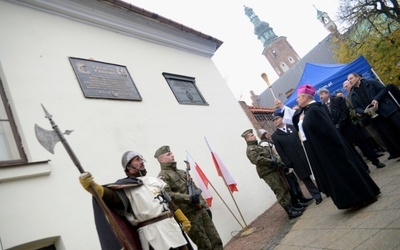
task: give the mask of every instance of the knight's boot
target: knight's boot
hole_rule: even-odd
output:
[[[297,210],[291,206],[289,205],[285,207],[284,208],[288,215],[289,219],[297,218],[298,217],[302,215],[304,213],[301,211]]]

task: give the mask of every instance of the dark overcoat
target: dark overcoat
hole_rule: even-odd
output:
[[[365,139],[365,133],[350,120],[350,111],[346,104],[346,100],[342,97],[330,97],[330,111],[327,107],[326,110],[333,123],[347,141],[353,143]],[[326,107],[325,103],[323,107]]]
[[[293,124],[298,125],[302,112],[304,116],[302,127],[306,137],[305,146],[317,184],[321,191],[330,196],[338,209],[345,209],[353,207],[363,202],[374,199],[380,192],[379,188],[365,170],[361,162],[354,151],[351,148],[335,127],[321,103],[314,102],[295,112],[293,119]]]
[[[310,176],[311,172],[304,150],[298,135],[298,133],[294,126],[287,124],[287,133],[282,131],[278,129],[273,133],[271,137],[274,143],[276,149],[283,163],[288,167],[292,166],[296,174],[300,180],[302,180]]]
[[[379,109],[378,107],[377,113],[385,118],[396,112],[399,109],[389,96],[387,88],[377,80],[369,79],[361,79],[360,88],[365,87],[368,97],[370,101],[374,100],[378,101]],[[352,104],[356,112],[360,114],[364,114],[364,110],[366,106],[362,101],[359,95],[353,90],[355,88],[354,85],[352,89],[349,94],[351,99]]]

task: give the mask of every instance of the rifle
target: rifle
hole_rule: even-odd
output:
[[[194,184],[189,172],[190,170],[190,164],[189,162],[185,160],[184,162],[186,163],[186,172],[187,186],[189,193],[190,196],[200,196],[200,195],[202,191],[201,189],[194,189]],[[202,205],[199,203],[196,204],[196,206],[200,209],[202,208]]]

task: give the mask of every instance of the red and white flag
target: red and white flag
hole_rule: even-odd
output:
[[[187,150],[186,152],[187,156],[187,160],[190,164],[190,168],[194,170],[191,174],[194,178],[193,179],[196,184],[202,191],[202,195],[206,201],[208,206],[211,207],[212,203],[212,199],[213,199],[208,189],[209,181],[199,166],[193,159],[188,152]]]
[[[223,177],[227,184],[231,192],[238,191],[237,187],[237,183],[236,183],[231,175],[215,151],[214,151],[209,143],[205,137],[205,139],[207,144],[211,152],[212,158],[216,168],[217,172],[219,176]]]

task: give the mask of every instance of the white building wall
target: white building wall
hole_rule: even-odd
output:
[[[44,114],[40,104],[44,105],[62,130],[75,130],[72,134],[66,137],[86,171],[90,171],[98,183],[110,183],[124,176],[120,162],[121,155],[127,150],[135,150],[141,152],[147,160],[146,165],[149,175],[156,176],[160,170],[159,165],[153,157],[155,150],[163,145],[170,145],[180,168],[184,169],[185,149],[189,152],[202,169],[241,223],[244,224],[233,201],[222,180],[217,174],[204,138],[208,139],[223,161],[238,184],[239,192],[233,193],[247,225],[268,208],[276,199],[266,183],[258,178],[254,167],[245,156],[246,145],[240,134],[252,126],[218,71],[210,57],[189,51],[162,45],[159,41],[154,43],[128,34],[122,34],[108,27],[94,26],[77,19],[73,20],[54,13],[49,13],[11,1],[0,0],[0,22],[4,24],[0,28],[0,74],[30,163],[50,159],[49,163],[12,167],[0,167],[0,239],[5,249],[49,237],[61,237],[56,243],[58,249],[100,249],[93,218],[90,194],[83,190],[78,181],[79,172],[60,143],[56,146],[54,155],[50,154],[39,144],[34,133],[34,123],[50,131],[50,125]],[[69,61],[69,57],[89,59],[126,66],[143,100],[139,101],[128,101],[85,98]],[[183,105],[178,103],[163,76],[163,72],[195,77],[197,86],[209,106]],[[214,222],[225,245],[241,228],[212,188],[214,199],[212,209]],[[198,48],[204,46],[209,49],[209,40],[201,44],[195,41],[193,46]],[[110,7],[98,1],[81,1],[94,3],[106,9]],[[126,13],[126,9],[113,11]]]

